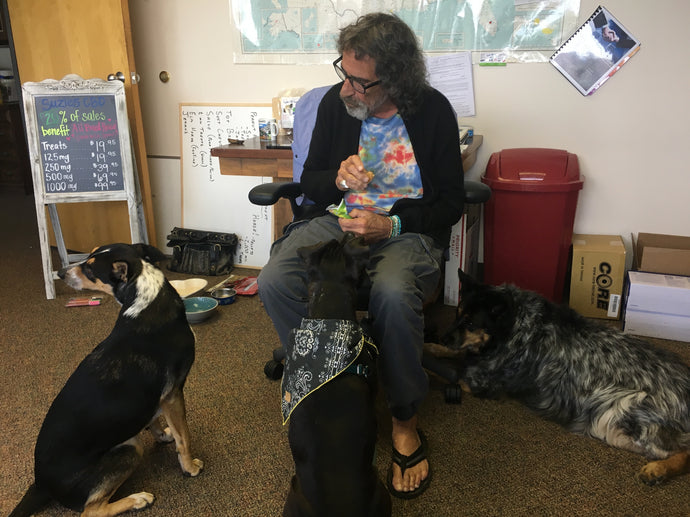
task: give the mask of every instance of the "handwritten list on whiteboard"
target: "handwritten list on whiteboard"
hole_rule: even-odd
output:
[[[273,235],[272,207],[264,207],[251,204],[247,198],[249,190],[258,184],[272,181],[271,177],[221,175],[218,157],[211,157],[210,149],[228,143],[228,138],[243,139],[258,135],[258,119],[272,117],[272,106],[251,106],[192,104],[180,104],[180,115],[182,200],[182,225],[187,228],[235,233],[239,240],[235,261],[236,266],[261,267],[267,262]]]

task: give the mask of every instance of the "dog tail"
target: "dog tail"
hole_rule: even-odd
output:
[[[48,495],[38,489],[34,483],[29,488],[19,503],[8,517],[29,517],[43,508],[48,505],[52,498]]]

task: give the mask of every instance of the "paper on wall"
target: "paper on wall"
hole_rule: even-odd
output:
[[[458,52],[452,54],[437,56],[427,56],[426,61],[430,84],[446,96],[459,117],[475,116],[475,107],[472,70],[472,52]]]

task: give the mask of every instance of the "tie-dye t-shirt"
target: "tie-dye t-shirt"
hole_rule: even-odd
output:
[[[366,170],[375,174],[365,191],[347,191],[344,197],[348,210],[355,208],[362,208],[386,214],[397,200],[403,198],[421,198],[423,193],[420,171],[414,155],[409,137],[403,121],[398,113],[387,119],[371,117],[364,121],[361,128],[358,154]]]

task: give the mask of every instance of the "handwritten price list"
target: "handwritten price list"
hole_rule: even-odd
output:
[[[120,144],[114,96],[103,95],[67,96],[36,96],[35,102],[39,139],[39,149],[45,185],[46,194],[106,191],[120,191],[124,189]]]

